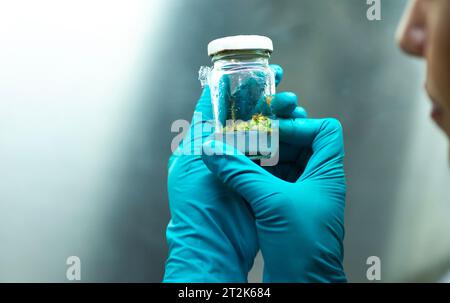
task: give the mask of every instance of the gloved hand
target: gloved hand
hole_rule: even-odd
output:
[[[168,188],[171,219],[167,227],[166,236],[169,248],[169,255],[166,262],[164,282],[245,282],[259,248],[254,216],[248,204],[236,193],[228,188],[210,172],[203,162],[200,155],[184,155],[179,152],[186,146],[190,146],[201,151],[202,145],[207,137],[212,133],[212,129],[199,133],[192,131],[196,127],[207,124],[213,119],[209,88],[205,87],[201,97],[197,104],[191,126],[191,132],[184,138],[177,152],[173,154],[169,161]],[[304,116],[304,112],[301,108],[296,109],[296,96],[291,93],[279,93],[272,99],[272,107],[275,114],[285,115],[294,111],[297,116]],[[276,84],[280,83],[282,76],[282,69],[278,66],[272,66],[275,72]]]
[[[255,216],[257,233],[265,264],[264,275],[264,282],[345,282],[346,278],[343,269],[344,214],[346,187],[343,165],[344,154],[342,129],[340,123],[334,119],[300,119],[280,119],[280,161],[277,166],[264,169],[233,148],[216,141],[210,141],[204,144],[204,152],[202,157],[207,167],[224,183],[245,199],[249,204]],[[225,150],[225,155],[215,155],[214,150]]]

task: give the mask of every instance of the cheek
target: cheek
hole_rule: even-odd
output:
[[[444,1],[446,8],[442,7],[437,11],[434,12],[435,18],[429,23],[428,30],[426,55],[427,63],[427,82],[436,96],[439,102],[443,106],[446,111],[446,131],[450,136],[450,18],[448,18],[447,10],[450,14],[450,1]]]
[[[450,97],[450,22],[446,22],[445,27],[437,27],[432,33],[430,31],[428,44],[429,48],[427,51],[427,60],[428,76],[434,88],[441,98],[445,98],[448,100],[440,100],[443,101],[450,102],[446,97]]]

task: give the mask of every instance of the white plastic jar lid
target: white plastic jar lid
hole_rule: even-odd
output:
[[[217,39],[211,41],[208,45],[208,55],[211,56],[220,52],[228,50],[242,50],[257,49],[266,50],[272,52],[273,50],[273,44],[271,39],[267,37],[263,36],[255,35],[238,35],[236,36],[230,36]]]

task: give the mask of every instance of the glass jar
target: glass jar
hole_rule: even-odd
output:
[[[269,64],[269,59],[273,50],[272,42],[269,38],[260,36],[233,36],[214,40],[208,44],[208,54],[212,57],[213,67],[210,71],[208,78],[208,83],[210,87],[212,105],[214,117],[216,136],[237,148],[252,159],[270,158],[271,154],[272,114],[270,104],[275,91],[275,75]]]

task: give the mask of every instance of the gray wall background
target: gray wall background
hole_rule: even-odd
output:
[[[169,127],[176,118],[189,120],[200,91],[197,73],[199,66],[210,64],[206,51],[206,44],[216,37],[238,34],[262,34],[273,38],[275,49],[272,61],[285,67],[285,78],[279,89],[295,91],[311,116],[340,118],[345,129],[348,194],[346,217],[345,266],[350,281],[366,282],[367,257],[375,255],[382,259],[382,281],[435,281],[444,273],[450,262],[450,238],[444,233],[450,226],[450,198],[446,143],[444,138],[427,119],[428,104],[422,92],[424,66],[416,60],[404,57],[394,44],[395,29],[406,1],[382,1],[382,22],[369,22],[366,18],[366,0],[283,0],[213,1],[197,0],[68,2],[45,0],[2,4],[0,17],[0,282],[24,281],[65,282],[66,257],[76,255],[82,261],[82,281],[110,282],[131,281],[161,281],[167,250],[164,233],[169,218],[166,189],[166,167],[173,135]],[[258,258],[249,280],[260,281],[262,259]]]

